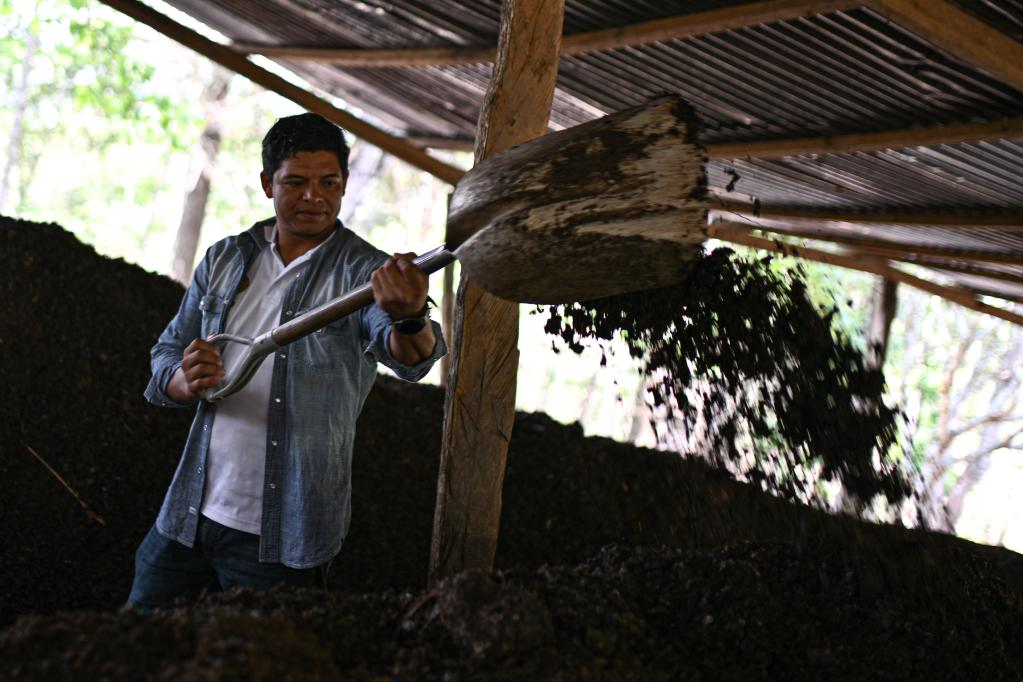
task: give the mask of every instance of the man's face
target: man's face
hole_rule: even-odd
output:
[[[260,174],[262,186],[267,197],[273,199],[278,230],[298,238],[324,238],[330,234],[339,213],[348,174],[342,172],[337,155],[328,151],[303,152],[285,158],[271,179],[264,173]]]

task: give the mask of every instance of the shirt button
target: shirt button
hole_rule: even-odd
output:
[[[273,490],[275,489],[275,485],[274,483],[270,483],[269,486],[270,489]]]
[[[275,441],[271,441],[271,445],[274,447],[276,447],[278,443],[274,440]]]
[[[286,316],[291,316],[293,313],[292,309],[285,312]]]
[[[274,399],[275,403],[281,403],[281,399],[280,398],[276,398]]]
[[[284,353],[281,353],[280,356],[280,358],[284,359],[288,356]]]
[[[208,425],[204,425],[203,428],[204,431],[207,431],[208,429]]]
[[[198,467],[196,471],[198,475],[202,473],[202,467]]]
[[[189,507],[189,513],[194,515],[197,513],[197,509],[194,507]]]

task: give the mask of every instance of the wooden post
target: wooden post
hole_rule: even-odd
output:
[[[451,367],[447,380],[444,428],[430,564],[430,582],[469,568],[491,571],[496,550],[505,462],[514,419],[517,366],[518,306],[486,293],[463,275],[458,289],[453,337],[450,341]],[[477,130],[476,161],[546,132],[557,75],[565,0],[504,0],[498,53],[491,82],[485,97]]]
[[[442,284],[443,288],[441,308],[442,320],[442,332],[446,339],[454,339],[455,296],[454,283],[454,264],[444,267]],[[446,354],[441,359],[441,385],[446,387],[451,367],[451,354]]]

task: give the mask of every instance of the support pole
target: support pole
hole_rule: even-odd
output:
[[[444,427],[430,563],[431,582],[466,569],[492,570],[496,551],[506,457],[514,419],[517,368],[518,305],[490,295],[463,275],[458,289],[453,337],[450,341],[451,368],[447,378]],[[504,149],[546,133],[557,75],[565,0],[504,0],[497,59],[477,127],[476,163]]]

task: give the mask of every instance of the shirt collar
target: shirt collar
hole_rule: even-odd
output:
[[[276,240],[277,234],[276,220],[269,220],[263,226],[263,235],[271,252],[276,258],[281,259],[278,247]],[[307,261],[319,249],[333,240],[341,228],[341,224],[335,220],[335,228],[329,237],[293,261],[288,266]]]

